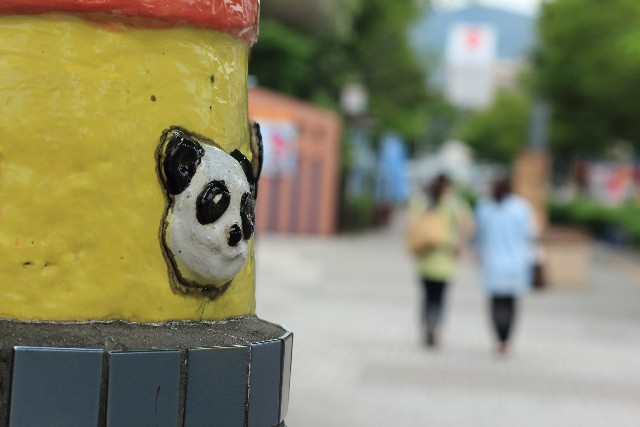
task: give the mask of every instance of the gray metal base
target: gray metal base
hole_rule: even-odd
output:
[[[219,322],[192,322],[180,321],[157,324],[130,323],[121,321],[76,323],[0,321],[0,427],[65,426],[87,426],[142,427],[147,426],[196,427],[214,425],[234,427],[266,427],[283,426],[288,404],[292,341],[292,333],[279,326],[251,316]]]

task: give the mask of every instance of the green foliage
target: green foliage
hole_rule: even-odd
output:
[[[531,100],[523,91],[501,91],[497,95],[493,105],[488,109],[473,113],[461,126],[456,136],[471,146],[479,158],[503,162],[509,162],[525,147],[531,111]]]
[[[633,202],[617,207],[608,207],[589,199],[579,198],[567,203],[552,203],[549,208],[550,221],[555,224],[577,226],[587,230],[596,237],[621,240],[640,246],[640,204]]]
[[[330,108],[339,109],[339,98],[342,87],[347,83],[363,83],[369,94],[369,114],[375,117],[381,130],[393,129],[409,140],[424,134],[428,101],[425,86],[425,75],[408,44],[407,29],[416,14],[416,7],[413,0],[366,0],[353,13],[352,31],[350,37],[335,34],[311,35],[266,19],[261,21],[260,40],[253,50],[249,71],[258,78],[259,84]]]
[[[640,121],[637,117],[638,105],[636,94],[640,92],[640,2],[636,0],[558,0],[544,5],[540,25],[541,47],[537,55],[537,81],[539,88],[553,106],[552,146],[556,154],[566,157],[575,157],[581,154],[599,154],[612,140],[621,139],[632,141],[636,147],[640,147]]]
[[[262,19],[277,16],[282,22],[307,34],[320,34],[330,32],[339,37],[348,37],[352,31],[351,21],[354,12],[360,8],[361,0],[269,0],[261,2],[260,9]]]
[[[286,93],[293,94],[301,92],[305,90],[312,67],[311,61],[317,50],[317,42],[310,37],[299,32],[290,29],[277,22],[265,19],[260,22],[260,48],[253,49],[251,55],[251,65],[259,65],[259,67],[252,67],[252,71],[256,73],[261,85]]]
[[[342,203],[341,209],[340,228],[344,231],[358,231],[366,229],[372,226],[374,222],[375,204],[373,196],[369,194],[363,194],[356,197],[349,198],[345,198]]]
[[[407,29],[416,15],[417,10],[413,0],[369,0],[363,3],[361,11],[354,20],[354,31],[360,36],[352,42],[351,50],[359,66],[361,80],[370,91],[370,108],[373,115],[380,118],[382,128],[393,129],[410,138],[414,138],[423,134],[425,130],[425,124],[427,101],[424,72],[408,43],[407,36]]]

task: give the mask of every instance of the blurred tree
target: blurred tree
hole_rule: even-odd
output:
[[[584,155],[597,154],[614,140],[624,139],[632,142],[636,148],[640,148],[640,121],[638,117],[638,101],[635,95],[640,93],[640,0],[558,0],[544,5],[540,23],[541,46],[536,56],[538,88],[551,103],[553,111],[553,124],[551,132],[552,147],[555,154],[565,158],[574,158]]]
[[[312,70],[312,59],[317,50],[317,42],[310,36],[291,29],[273,20],[263,19],[260,24],[260,37],[259,48],[254,48],[251,53],[251,72],[256,75],[261,85],[286,93],[295,95],[307,92],[306,87],[309,83],[309,76]]]
[[[427,123],[427,133],[421,148],[425,152],[432,151],[435,147],[440,145],[452,137],[462,120],[468,118],[464,113],[445,99],[443,94],[434,91],[429,94],[428,116]]]
[[[457,136],[473,148],[477,157],[488,160],[510,163],[516,155],[525,148],[528,133],[531,110],[531,100],[527,93],[520,90],[499,91],[492,106],[488,109],[476,112],[465,121],[457,132]]]
[[[410,141],[414,140],[425,132],[428,101],[424,72],[410,49],[407,38],[407,29],[416,14],[415,0],[364,0],[360,2],[348,1],[352,18],[350,31],[320,33],[287,27],[270,17],[262,20],[259,43],[253,48],[249,72],[257,77],[258,84],[338,110],[341,89],[347,83],[362,83],[369,93],[369,113],[376,118],[381,130],[394,129]]]
[[[286,25],[309,34],[317,35],[331,33],[339,38],[345,37],[351,34],[353,13],[359,9],[363,0],[268,0],[261,3],[261,16],[277,20]]]
[[[414,0],[368,0],[363,2],[360,12],[356,14],[354,21],[354,31],[359,37],[352,42],[350,49],[359,66],[361,81],[370,91],[370,107],[372,114],[379,118],[381,127],[395,130],[412,140],[424,134],[426,129],[428,104],[425,73],[408,42],[407,29],[417,15],[417,7]]]

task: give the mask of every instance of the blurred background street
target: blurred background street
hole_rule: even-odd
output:
[[[287,420],[290,427],[453,426],[640,426],[640,105],[640,1],[547,0],[269,0],[262,3],[260,41],[253,49],[250,64],[249,114],[263,126],[265,160],[256,208],[258,316],[288,325],[295,333],[290,411]],[[538,280],[505,280],[513,290],[484,292],[492,278],[482,277],[476,257],[468,251],[457,261],[455,251],[462,240],[474,241],[485,256],[501,253],[501,266],[521,265],[520,272],[538,271]],[[489,312],[488,296],[503,299],[519,302],[513,347],[505,359],[499,355]],[[435,210],[441,225],[430,230],[448,231],[452,244],[433,245],[411,257],[407,250],[406,219],[432,216]],[[428,349],[418,320],[425,291],[432,296],[431,314],[445,308],[440,345]],[[526,215],[505,217],[519,203]],[[474,209],[478,234],[472,232],[469,208]],[[438,289],[448,289],[445,303],[438,302]],[[518,299],[520,288],[541,287]],[[488,215],[477,213],[491,199]],[[497,246],[485,245],[488,236],[496,237]],[[527,229],[526,242],[513,244]]]
[[[257,246],[258,271],[257,296],[260,317],[287,325],[295,332],[290,408],[287,423],[290,427],[363,426],[472,426],[476,427],[525,426],[639,426],[640,418],[640,272],[636,258],[596,244],[590,248],[592,276],[586,287],[576,290],[544,291],[524,296],[512,354],[505,359],[494,354],[485,298],[477,280],[477,266],[468,255],[450,289],[442,348],[428,351],[419,340],[418,313],[421,294],[403,243],[400,220],[389,229],[335,238],[259,236]]]

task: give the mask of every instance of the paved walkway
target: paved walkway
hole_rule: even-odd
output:
[[[640,427],[640,269],[634,258],[597,246],[592,247],[591,282],[582,290],[548,291],[527,296],[522,304],[513,355],[503,360],[493,353],[484,297],[478,284],[476,266],[469,260],[464,260],[450,293],[442,346],[438,351],[425,351],[418,339],[418,302],[420,296],[398,227],[390,231],[327,239],[262,235],[258,236],[258,316],[290,327],[295,333],[290,406],[287,424],[291,427],[387,427],[391,426],[462,427],[551,427],[555,426],[606,427]]]

